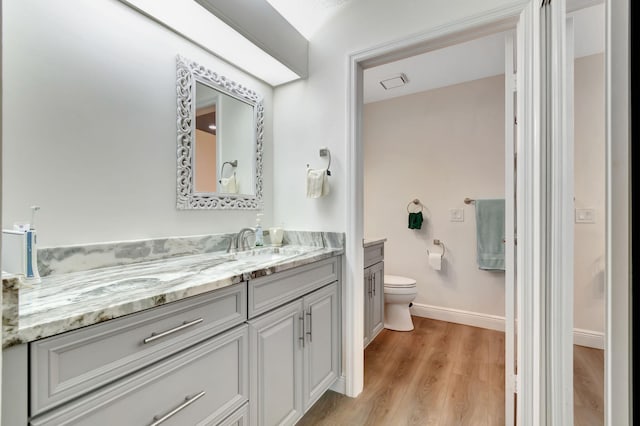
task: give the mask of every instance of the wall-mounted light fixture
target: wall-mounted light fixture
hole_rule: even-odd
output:
[[[259,46],[194,0],[176,0],[168,1],[146,0],[118,0],[124,4],[152,19],[213,54],[222,58],[241,69],[273,86],[278,85],[306,77],[306,69],[296,72],[267,52],[263,46]],[[233,6],[234,2],[221,2]],[[205,3],[215,4],[215,1]],[[306,56],[303,61],[306,65]]]

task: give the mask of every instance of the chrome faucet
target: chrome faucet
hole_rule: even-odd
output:
[[[252,228],[242,228],[238,233],[231,236],[230,238],[229,245],[227,249],[227,253],[238,251],[246,250],[251,248],[248,243],[246,239],[247,237],[246,233],[253,233],[255,236],[255,230]]]
[[[243,228],[237,233],[236,248],[238,250],[246,250],[250,248],[249,244],[246,240],[246,232],[253,233],[255,238],[255,230],[252,228]]]

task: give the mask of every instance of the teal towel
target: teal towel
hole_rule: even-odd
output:
[[[415,213],[409,213],[408,222],[408,228],[411,229],[420,229],[423,221],[423,217],[422,212],[417,212]]]
[[[477,260],[479,268],[485,270],[505,270],[504,240],[505,232],[505,203],[504,199],[489,199],[487,200],[476,200],[475,204],[477,237]]]

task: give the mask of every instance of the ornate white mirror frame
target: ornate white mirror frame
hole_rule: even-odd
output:
[[[206,68],[195,62],[178,55],[177,60],[177,78],[176,82],[177,96],[177,209],[244,209],[249,210],[262,208],[263,131],[264,111],[262,98],[255,92],[228,78]],[[238,99],[253,106],[255,121],[255,160],[255,194],[207,193],[195,193],[194,176],[195,146],[195,112],[196,82],[200,82],[234,98]]]

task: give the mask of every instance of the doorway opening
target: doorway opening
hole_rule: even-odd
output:
[[[346,316],[346,386],[347,394],[354,396],[359,394],[363,386],[361,373],[364,368],[364,362],[358,355],[362,350],[361,328],[362,324],[362,240],[364,236],[364,172],[362,139],[363,125],[362,117],[363,93],[362,85],[364,70],[399,59],[453,45],[514,28],[519,21],[522,10],[506,10],[494,15],[476,19],[473,24],[466,22],[438,29],[426,35],[353,54],[349,60],[350,72],[349,137],[352,142],[349,146],[348,161],[351,167],[348,192],[349,206],[347,230],[350,237],[347,241],[347,285],[346,304],[354,310]],[[517,309],[520,320],[517,325],[518,329],[526,331],[519,333],[517,345],[521,347],[542,349],[526,354],[520,353],[523,357],[519,362],[519,370],[526,376],[513,383],[513,387],[525,386],[530,399],[522,401],[517,414],[535,423],[542,413],[534,411],[540,406],[536,398],[543,393],[547,385],[540,369],[545,353],[539,342],[545,336],[529,331],[543,322],[544,313],[526,304],[518,303]],[[526,6],[523,13],[525,28],[518,32],[519,42],[525,38],[523,43],[528,52],[520,51],[517,56],[519,65],[523,59],[525,67],[518,66],[523,75],[519,82],[525,88],[518,100],[518,112],[526,125],[534,110],[541,105],[541,99],[537,97],[536,81],[540,81],[532,64],[537,64],[540,59],[533,54],[537,41],[531,36],[536,34],[536,19],[528,19],[537,13],[536,4],[532,3]],[[531,270],[533,254],[530,247],[520,261],[524,263],[517,273],[529,280],[536,275]],[[540,237],[533,234],[535,216],[518,224],[518,230],[528,237],[528,244]],[[524,177],[517,182],[531,182],[540,177],[541,170],[535,168],[536,163],[525,163]],[[537,208],[532,191],[528,190],[518,195],[524,206]],[[531,286],[523,285],[517,300],[531,300]],[[528,127],[519,134],[527,137],[538,137],[531,121]],[[524,216],[530,213],[526,209],[520,209]],[[505,417],[511,416],[506,409]],[[527,159],[532,155],[521,155]]]

